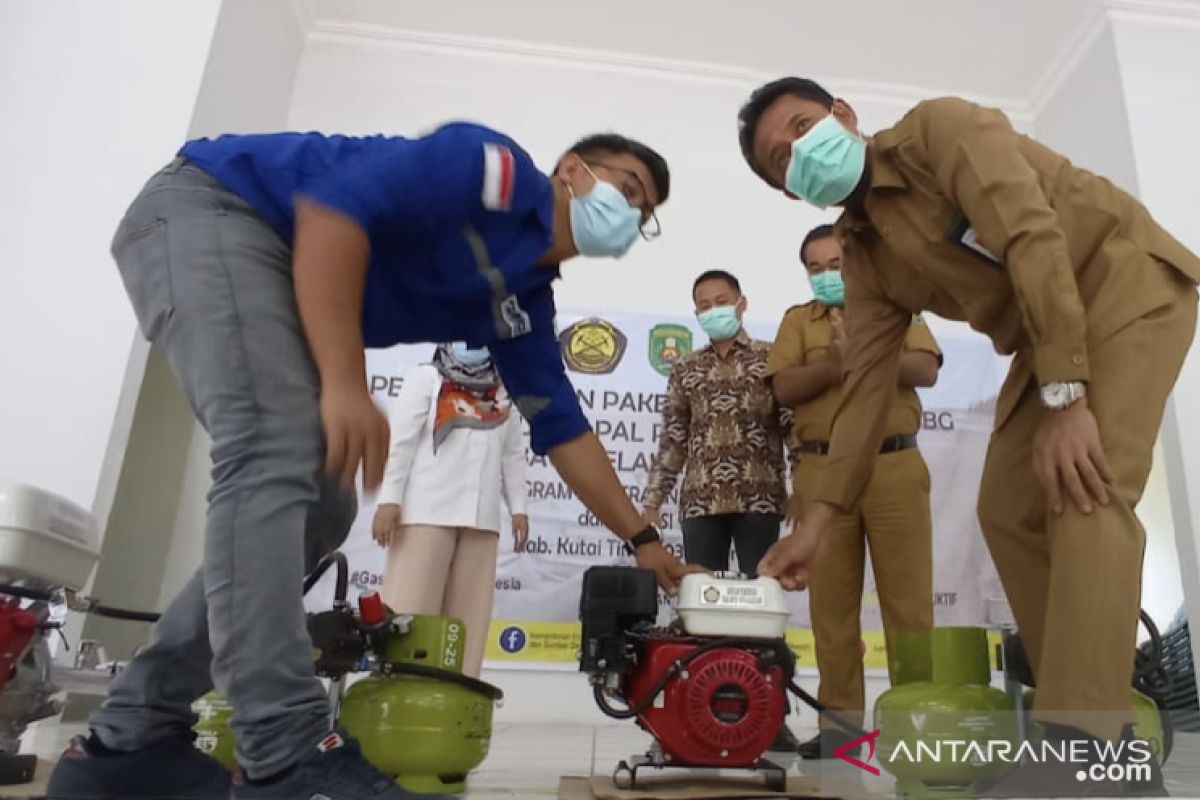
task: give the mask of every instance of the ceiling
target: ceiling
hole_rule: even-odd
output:
[[[1100,18],[1103,0],[741,0],[615,0],[595,5],[563,0],[482,0],[436,3],[411,0],[300,0],[307,18],[319,28],[385,28],[417,37],[428,36],[444,41],[478,38],[488,46],[506,45],[563,52],[576,51],[609,61],[632,60],[644,66],[749,77],[807,74],[819,77],[836,92],[844,85],[858,93],[873,86],[890,93],[922,95],[948,91],[1020,105],[1032,102],[1057,59]]]

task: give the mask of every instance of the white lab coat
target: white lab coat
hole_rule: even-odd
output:
[[[396,503],[402,507],[402,524],[466,527],[498,532],[500,527],[500,506],[502,495],[510,514],[526,514],[526,469],[525,444],[520,414],[514,406],[505,424],[488,430],[457,428],[441,443],[435,456],[433,448],[433,432],[438,394],[443,378],[433,365],[421,365],[407,374],[390,414],[391,444],[384,479],[378,495],[378,504]]]

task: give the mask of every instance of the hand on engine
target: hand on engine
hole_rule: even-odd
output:
[[[677,595],[679,580],[686,574],[699,573],[707,571],[701,565],[688,565],[678,559],[659,542],[639,546],[636,551],[636,561],[640,568],[654,570],[660,587],[669,595],[673,596]]]
[[[767,552],[759,563],[756,572],[760,576],[777,578],[785,589],[800,590],[807,588],[811,569],[819,554],[825,531],[835,512],[833,506],[815,501],[808,507],[802,521],[793,522],[791,533],[778,541]]]

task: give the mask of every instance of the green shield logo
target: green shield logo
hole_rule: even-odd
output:
[[[662,375],[668,377],[674,364],[692,351],[692,332],[687,326],[673,324],[661,324],[653,327],[649,335],[649,361],[653,368]]]

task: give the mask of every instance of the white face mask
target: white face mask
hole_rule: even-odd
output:
[[[486,362],[490,357],[489,351],[485,348],[471,349],[461,342],[457,342],[452,344],[451,348],[454,358],[460,363],[466,366],[477,366]]]
[[[584,168],[597,182],[587,195],[580,197],[571,192],[570,218],[573,239],[580,254],[593,257],[620,257],[626,254],[638,236],[641,220],[641,212],[632,206],[615,186],[599,179],[585,163]]]

